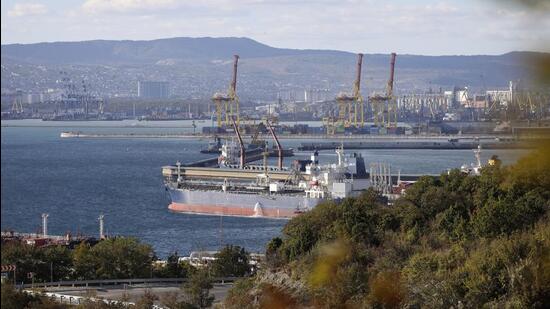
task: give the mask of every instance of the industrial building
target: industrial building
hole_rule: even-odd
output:
[[[169,83],[164,81],[138,81],[138,97],[142,98],[153,99],[158,99],[167,98],[170,96],[169,89]]]

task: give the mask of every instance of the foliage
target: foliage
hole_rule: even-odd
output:
[[[401,275],[399,271],[390,271],[388,272],[382,272],[377,274],[370,283],[370,289],[369,300],[374,306],[378,306],[384,308],[399,308],[406,296],[406,288],[402,281]]]
[[[146,289],[144,293],[136,303],[135,305],[136,309],[153,309],[153,307],[155,303],[155,301],[159,300],[159,297],[151,292],[149,289]]]
[[[153,251],[150,245],[140,243],[136,238],[121,238],[115,238],[107,239],[90,248],[87,244],[82,244],[74,251],[74,265],[76,278],[99,279],[117,279],[150,277],[152,274],[152,265]]]
[[[239,309],[252,308],[255,300],[251,290],[254,288],[254,278],[245,278],[236,281],[231,289],[229,290],[224,302],[225,308],[234,308]]]
[[[66,279],[70,277],[72,263],[70,251],[66,248],[62,246],[49,246],[45,248],[41,248],[18,242],[9,242],[2,245],[1,255],[2,265],[14,264],[17,266],[16,273],[16,278],[18,282],[30,283],[31,280],[26,275],[31,272],[35,273],[34,278],[35,282],[49,282],[52,278],[52,273],[54,281]]]
[[[215,255],[217,259],[212,262],[211,267],[215,276],[222,277],[241,277],[249,273],[250,269],[248,259],[248,253],[242,248],[238,246],[228,245]]]
[[[276,303],[280,299],[293,301],[284,306],[399,308],[407,307],[448,308],[452,307],[543,308],[550,297],[550,145],[544,145],[511,166],[503,166],[499,160],[494,160],[494,164],[483,167],[480,176],[469,176],[455,169],[438,177],[426,176],[419,178],[393,206],[387,206],[372,189],[355,198],[348,198],[338,203],[327,201],[312,210],[289,221],[283,230],[283,237],[273,239],[267,246],[267,274],[248,281],[245,287],[239,285],[228,300],[230,304],[250,304],[251,291],[261,291],[260,306],[270,299]],[[299,298],[289,296],[301,293],[307,296]],[[285,278],[284,273],[290,278],[273,281],[273,277]]]
[[[24,308],[27,309],[65,309],[70,307],[68,305],[62,304],[55,302],[44,296],[34,296],[24,292],[15,289],[13,286],[14,285],[2,283],[1,290],[1,308],[12,309]]]
[[[65,247],[60,245],[40,247],[34,246],[21,242],[13,241],[2,244],[1,256],[3,265],[15,264],[17,282],[31,283],[27,275],[30,272],[34,273],[34,282],[43,282],[69,280],[114,279],[145,277],[151,276],[151,261],[154,256],[151,246],[141,243],[135,238],[119,238],[105,239],[92,247],[86,243],[81,243],[72,251]],[[185,277],[190,268],[186,265],[177,263],[173,265],[169,259],[168,268],[169,274]],[[13,276],[10,272],[10,280],[13,280]]]
[[[14,285],[2,283],[1,286],[1,308],[23,308],[27,307],[32,303],[38,301],[38,298],[22,292],[16,290],[13,286]]]
[[[187,303],[188,303],[199,308],[207,308],[213,303],[214,297],[209,294],[210,289],[213,287],[211,281],[208,271],[203,269],[204,270],[199,270],[192,274],[189,278],[189,282],[186,284],[184,289],[186,294],[187,299]]]
[[[154,267],[153,272],[153,276],[157,278],[186,278],[192,270],[192,267],[186,262],[180,262],[178,253],[174,252],[168,256],[166,261],[166,265],[162,266]]]
[[[170,292],[164,294],[161,300],[161,304],[166,307],[172,309],[192,309],[197,308],[197,307],[191,304],[190,304],[183,300],[180,300],[180,293],[176,292]]]

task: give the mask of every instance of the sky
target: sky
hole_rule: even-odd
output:
[[[55,0],[45,1],[1,0],[1,44],[103,39],[122,40],[146,40],[174,37],[248,37],[271,46],[285,48],[346,50],[351,52],[380,53],[396,52],[402,54],[443,55],[499,54],[520,50],[550,51],[550,0],[517,0],[528,3],[540,3],[536,8],[518,5],[512,0],[474,0],[452,1],[424,0],[203,0]]]

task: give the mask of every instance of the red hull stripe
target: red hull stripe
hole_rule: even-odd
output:
[[[293,209],[262,209],[261,213],[257,214],[255,213],[253,208],[240,206],[223,206],[207,204],[189,204],[171,203],[168,208],[173,211],[178,212],[190,213],[222,215],[235,216],[252,217],[256,216],[260,217],[283,218],[288,218],[296,216],[297,214]]]

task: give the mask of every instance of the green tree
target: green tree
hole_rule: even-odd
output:
[[[239,246],[227,245],[220,252],[216,254],[216,260],[212,262],[211,267],[215,275],[221,277],[225,277],[229,276],[240,277],[244,276],[250,272],[250,268],[249,263],[248,254],[244,249]]]
[[[184,286],[184,290],[186,295],[187,303],[188,303],[199,308],[206,308],[211,306],[215,298],[209,294],[213,286],[212,285],[210,277],[207,270],[202,269],[195,272],[189,278],[189,282]]]
[[[166,263],[167,264],[155,267],[154,272],[154,277],[169,278],[183,278],[187,277],[191,266],[187,263],[179,261],[179,256],[177,252],[174,252],[167,257]]]
[[[267,244],[266,249],[266,262],[269,266],[274,267],[278,267],[282,265],[282,258],[280,252],[280,247],[282,246],[283,242],[281,238],[279,237],[275,237]]]
[[[58,281],[63,280],[67,280],[71,279],[72,275],[73,263],[71,251],[64,246],[47,246],[44,250],[44,261],[47,268],[50,268],[50,275],[53,277],[49,280]]]
[[[154,254],[151,245],[143,244],[135,238],[118,237],[104,240],[89,249],[86,244],[82,244],[74,251],[74,264],[77,277],[83,279],[112,279],[139,278],[150,277],[152,270],[152,261]]]
[[[13,264],[17,266],[16,275],[18,281],[30,282],[26,275],[31,272],[35,274],[34,278],[35,282],[43,282],[50,281],[52,276],[52,265],[53,267],[53,280],[66,279],[71,274],[72,263],[70,251],[65,246],[59,246],[37,247],[21,242],[9,242],[2,245],[1,257],[3,265]]]
[[[284,237],[284,241],[280,251],[285,261],[290,261],[310,251],[315,244],[320,240],[327,241],[337,239],[337,231],[333,223],[340,218],[341,212],[337,204],[331,201],[326,201],[318,205],[312,210],[294,218],[285,225],[282,232]]]
[[[75,248],[73,252],[74,274],[75,278],[81,280],[90,280],[96,278],[96,262],[94,257],[91,252],[91,248],[89,244],[82,242]]]

